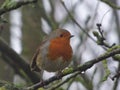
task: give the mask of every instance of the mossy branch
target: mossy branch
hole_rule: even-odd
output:
[[[5,13],[18,8],[28,4],[35,3],[39,0],[22,0],[17,2],[12,0],[6,0],[3,4],[0,9],[0,16]]]
[[[34,85],[27,88],[28,90],[31,89],[36,89],[40,87],[43,87],[51,83],[51,82],[55,82],[53,81],[58,80],[67,75],[72,73],[79,72],[83,72],[87,70],[97,63],[106,59],[107,58],[114,56],[118,54],[120,54],[120,48],[118,48],[111,51],[108,51],[98,57],[94,59],[90,60],[84,64],[83,65],[79,65],[76,69],[70,68],[68,69],[70,70],[65,70],[63,73],[58,76],[59,75],[55,76],[54,76],[47,80],[39,82],[35,84]]]
[[[15,85],[12,83],[5,81],[0,80],[0,90],[25,90],[23,89],[19,86]]]

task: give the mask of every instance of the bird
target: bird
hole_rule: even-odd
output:
[[[60,29],[57,29],[52,32],[44,39],[43,40],[33,56],[32,60],[31,61],[30,67],[32,71],[34,71],[41,72],[39,71],[44,70],[50,72],[57,72],[61,71],[67,67],[68,67],[72,60],[73,52],[72,48],[70,44],[70,39],[75,35],[71,35],[69,31],[68,30],[59,28]]]

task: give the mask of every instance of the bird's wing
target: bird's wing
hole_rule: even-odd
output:
[[[38,67],[36,63],[37,57],[38,53],[39,55],[40,49],[41,48],[38,48],[31,61],[30,67],[31,69],[31,71],[35,71],[40,72],[41,71],[39,67]]]
[[[44,45],[44,44],[47,40],[46,38],[40,45],[40,46],[36,51],[33,57],[32,58],[30,65],[31,71],[33,71],[40,72],[41,70],[37,65],[36,61],[37,61],[38,54],[40,53],[42,45]]]

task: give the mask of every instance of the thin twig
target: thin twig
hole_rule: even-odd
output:
[[[116,78],[120,77],[120,70],[118,73],[111,78],[113,80]]]
[[[95,42],[97,42],[87,33],[89,32],[85,32],[87,31],[76,21],[67,8],[63,0],[61,0],[61,2],[68,14],[73,22],[86,34],[89,38]]]
[[[110,79],[114,80],[115,78],[118,79],[120,78],[120,62],[118,68],[116,75],[115,75]]]
[[[101,28],[102,25],[99,23],[95,24],[97,25],[99,33],[100,33],[102,41],[103,40],[104,42],[105,39],[103,34],[103,30]]]
[[[74,78],[78,75],[82,73],[80,72],[78,72],[73,75],[69,77],[65,80],[59,84],[54,87],[53,87],[49,90],[57,90],[57,88],[58,88],[73,78]]]
[[[111,90],[117,90],[119,84],[120,74],[120,64],[119,62],[118,68],[118,72],[113,78],[113,80],[116,79],[114,83],[113,89]]]
[[[105,43],[105,38],[103,34],[103,30],[101,28],[102,24],[98,23],[96,25],[98,28],[98,32],[99,30],[100,35],[98,34],[97,38],[99,42],[98,44],[101,45],[106,46],[104,47],[110,48],[114,46],[115,45],[117,44],[113,43],[114,44],[110,45],[106,42]]]
[[[105,3],[114,9],[120,9],[120,6],[118,6],[113,3],[109,0],[100,0]]]

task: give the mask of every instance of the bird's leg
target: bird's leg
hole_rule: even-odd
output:
[[[59,79],[59,78],[62,73],[62,71],[60,70],[55,73],[57,74],[55,74],[58,79]],[[62,79],[61,77],[60,79]]]

